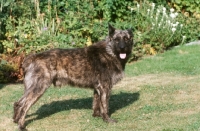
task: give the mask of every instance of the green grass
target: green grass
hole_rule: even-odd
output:
[[[26,118],[26,124],[29,131],[69,131],[73,130],[80,131],[86,130],[87,131],[125,131],[123,130],[130,131],[181,131],[200,130],[200,114],[199,110],[200,92],[200,76],[199,78],[200,69],[199,54],[200,46],[182,46],[184,47],[175,48],[162,54],[144,58],[142,60],[127,65],[125,78],[113,88],[112,95],[110,101],[110,109],[111,117],[118,120],[118,123],[112,124],[104,123],[101,118],[93,118],[91,109],[92,103],[92,97],[93,91],[86,89],[74,88],[70,87],[54,88],[50,87],[36,104],[30,109]],[[21,97],[24,88],[22,84],[10,84],[6,85],[0,84],[0,129],[3,131],[13,131],[17,130],[17,125],[12,122],[13,108],[13,103]]]
[[[151,73],[158,73],[162,72],[175,74],[186,75],[196,75],[200,74],[200,66],[199,62],[198,62],[200,58],[199,53],[199,49],[200,49],[198,45],[194,45],[196,46],[184,46],[175,48],[171,50],[165,52],[165,53],[154,56],[144,58],[138,62],[129,65],[129,66],[126,70],[128,76],[144,74]]]

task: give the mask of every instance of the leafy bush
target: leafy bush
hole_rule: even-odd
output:
[[[200,10],[199,6],[200,2],[199,0],[170,0],[170,6],[175,8],[177,11],[182,13],[183,15],[184,13],[184,18],[182,19],[185,26],[185,28],[184,33],[185,33],[187,37],[187,41],[193,41],[199,39],[200,39],[200,29],[199,25],[200,19]]]
[[[33,8],[31,4],[34,4],[30,2],[28,3],[25,1],[17,1],[17,5],[21,5],[25,8],[22,8],[23,15],[18,17],[15,16],[15,13],[11,14],[10,15],[4,23],[6,24],[6,29],[5,27],[6,32],[5,35],[6,39],[3,40],[2,43],[4,47],[4,53],[13,54],[18,54],[22,52],[27,54],[31,52],[36,51],[36,52],[44,50],[48,48],[53,48],[54,46],[54,42],[56,37],[60,22],[53,17],[50,17],[51,13],[49,11],[46,15],[46,18],[44,13],[40,13],[39,1],[35,1],[35,7]],[[13,12],[18,9],[16,3],[14,3],[10,2],[10,10],[14,10]],[[33,12],[29,10],[31,9],[31,8],[35,9],[33,13],[29,13],[23,12],[27,9],[30,9],[27,11]],[[26,4],[28,5],[23,5]]]
[[[176,11],[172,8],[169,10],[165,7],[161,5],[156,6],[155,3],[144,2],[140,4],[136,3],[135,7],[130,9],[136,14],[133,17],[133,22],[136,29],[135,33],[136,37],[137,48],[133,51],[135,54],[135,58],[139,57],[144,54],[155,54],[158,52],[163,52],[164,50],[179,44],[183,44],[185,42],[186,36],[184,36],[182,31],[184,27],[183,28],[183,24],[178,21],[179,13],[175,12]]]
[[[17,67],[16,65],[12,65],[9,63],[6,62],[8,61],[2,60],[0,62],[0,83],[14,82],[15,81],[18,79]]]
[[[200,10],[199,6],[200,2],[199,0],[170,0],[171,6],[175,7],[177,10],[178,11],[185,13],[189,15],[193,15],[200,18]]]
[[[78,47],[82,47],[104,38],[107,33],[107,22],[115,23],[115,26],[119,28],[128,28],[132,27],[135,28],[136,35],[138,42],[143,50],[148,50],[143,53],[153,54],[158,51],[162,51],[167,48],[181,43],[182,42],[180,23],[176,28],[177,32],[171,33],[170,27],[172,23],[167,24],[168,18],[170,14],[168,12],[163,13],[163,6],[155,6],[154,9],[148,1],[141,2],[139,10],[134,2],[130,1],[112,0],[101,0],[103,1],[93,0],[78,1],[70,0],[71,1],[64,0],[42,1],[36,0],[33,2],[28,2],[24,0],[20,0],[16,2],[12,2],[15,0],[11,0],[7,2],[1,2],[3,9],[7,11],[7,15],[5,19],[2,23],[6,25],[4,39],[2,42],[4,53],[16,54],[22,52],[27,54],[33,51],[38,52],[51,48],[59,47],[63,48]],[[161,25],[162,29],[157,26]],[[18,14],[22,12],[22,16]],[[175,19],[173,22],[175,26]],[[155,13],[160,10],[160,12]]]

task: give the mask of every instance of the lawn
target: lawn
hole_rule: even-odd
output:
[[[79,131],[83,130],[92,131],[133,131],[171,131],[200,130],[200,75],[200,55],[199,57],[200,46],[196,45],[192,46],[184,46],[175,48],[155,56],[146,57],[139,61],[128,64],[125,71],[126,77],[113,88],[112,95],[110,101],[110,111],[111,117],[118,120],[118,123],[112,124],[104,123],[101,118],[92,118],[92,97],[93,91],[87,89],[83,89],[68,87],[56,88],[50,87],[37,103],[30,109],[26,118],[26,124],[29,131]],[[24,88],[22,84],[8,84],[6,85],[0,84],[0,127],[1,131],[13,131],[17,130],[17,125],[12,122],[13,108],[13,103],[21,97]]]

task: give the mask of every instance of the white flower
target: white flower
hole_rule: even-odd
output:
[[[139,13],[140,8],[140,4],[137,3],[137,10]]]
[[[131,8],[131,12],[135,9]]]
[[[155,7],[155,3],[152,3],[152,7]]]
[[[141,7],[139,6],[141,5],[137,3],[137,8]]]
[[[163,8],[163,12],[166,12],[166,8],[164,6]]]
[[[163,11],[163,16],[167,16],[166,12]]]
[[[175,14],[176,18],[178,15],[177,11]]]
[[[147,9],[147,13],[149,16],[150,10],[150,9]]]
[[[174,13],[171,13],[170,16],[173,20],[176,16]]]
[[[183,25],[183,24],[180,25],[182,29]]]
[[[173,34],[176,30],[176,28],[173,27],[172,30]]]
[[[172,24],[173,28],[174,27],[178,26],[176,24]]]
[[[178,26],[179,22],[176,22],[176,26]]]
[[[181,44],[183,44],[186,38],[185,34],[183,37],[182,35],[182,40]]]
[[[172,9],[171,7],[170,12],[173,13],[174,11],[173,7]]]
[[[152,25],[151,29],[154,29],[155,25],[153,22]]]
[[[160,10],[158,8],[157,11],[156,16],[158,16],[160,14]]]

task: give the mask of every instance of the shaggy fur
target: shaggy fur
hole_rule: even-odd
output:
[[[43,95],[47,88],[53,84],[55,86],[62,86],[68,84],[74,86],[84,87],[88,87],[94,90],[93,107],[93,116],[102,117],[104,121],[109,122],[117,122],[110,118],[108,114],[108,104],[111,90],[114,84],[115,84],[122,79],[125,65],[131,53],[132,48],[133,44],[133,35],[131,29],[125,30],[118,30],[113,27],[109,24],[109,36],[104,40],[85,48],[67,49],[54,49],[44,52],[28,56],[24,59],[22,67],[24,72],[24,80],[25,90],[23,96],[18,101],[14,103],[14,117],[13,115],[14,122],[18,123],[20,131],[21,130],[25,129],[25,117],[30,107]]]

